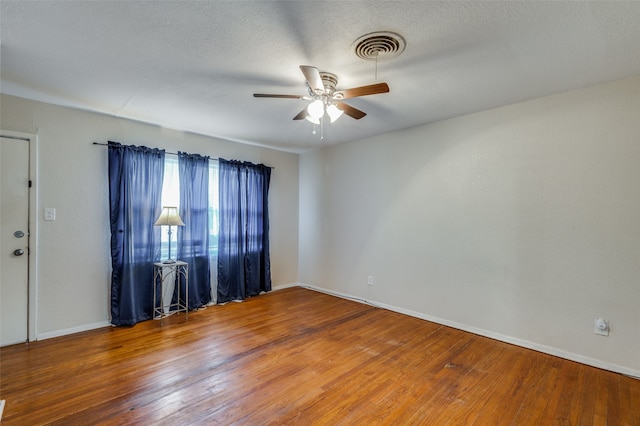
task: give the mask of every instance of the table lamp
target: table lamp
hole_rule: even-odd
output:
[[[171,259],[171,246],[172,226],[183,226],[185,225],[178,213],[177,207],[167,206],[163,206],[162,212],[154,224],[154,226],[169,226],[168,233],[169,242],[168,249],[168,259],[162,263],[169,264],[177,262],[175,259]]]

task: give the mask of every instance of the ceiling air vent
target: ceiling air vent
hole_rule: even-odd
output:
[[[405,48],[406,43],[403,37],[398,34],[391,32],[374,32],[362,36],[353,43],[354,52],[359,58],[372,61],[376,60],[380,61],[393,58],[401,54]]]

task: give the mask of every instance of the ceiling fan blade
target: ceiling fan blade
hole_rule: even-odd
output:
[[[370,85],[337,91],[335,92],[334,97],[336,99],[345,99],[363,96],[389,92],[389,88],[387,83],[378,83],[376,84]]]
[[[293,120],[300,120],[305,119],[305,118],[307,115],[307,108],[305,107],[304,109],[293,118]]]
[[[335,102],[335,105],[347,115],[355,119],[360,119],[367,115],[366,114],[366,113],[351,106],[343,102]]]
[[[295,95],[273,94],[262,94],[256,93],[258,94],[253,94],[254,97],[259,98],[278,98],[297,99],[304,99],[304,97],[303,96]]]
[[[317,94],[322,94],[325,90],[324,85],[321,78],[320,73],[316,67],[310,66],[301,65],[300,68],[304,75],[312,91]]]

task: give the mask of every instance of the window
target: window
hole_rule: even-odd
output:
[[[211,258],[217,257],[218,243],[219,216],[218,197],[218,162],[215,160],[209,160],[209,254]],[[166,155],[164,165],[164,175],[162,191],[162,206],[173,206],[180,207],[180,180],[178,162],[178,157],[171,155]],[[168,227],[162,225],[161,230],[161,258],[165,259],[169,257],[168,254],[169,242]],[[172,227],[171,243],[172,253],[172,257],[176,257],[177,241],[177,230]]]
[[[218,180],[218,160],[210,160],[209,163],[209,238],[209,254],[211,259],[217,258],[218,248],[219,215]]]

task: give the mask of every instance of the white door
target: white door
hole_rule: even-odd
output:
[[[0,141],[0,346],[28,341],[28,314],[29,232],[28,228],[29,196],[29,141],[2,137]]]

